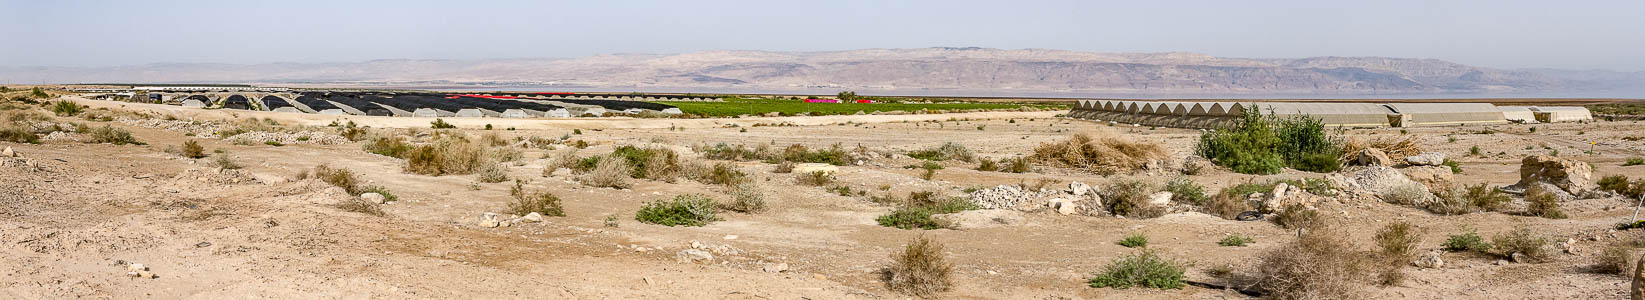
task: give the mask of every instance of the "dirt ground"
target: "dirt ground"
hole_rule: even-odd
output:
[[[725,189],[688,180],[671,183],[636,179],[628,190],[579,185],[565,169],[543,177],[545,150],[529,149],[507,172],[563,199],[567,216],[495,229],[476,225],[481,213],[503,211],[513,182],[478,183],[474,175],[428,176],[402,172],[402,160],[361,151],[362,142],[327,145],[240,145],[163,129],[58,116],[62,120],[125,128],[148,145],[88,144],[52,141],[41,144],[4,143],[23,158],[0,158],[0,294],[13,298],[465,298],[636,299],[851,299],[910,298],[887,289],[880,272],[903,245],[920,234],[944,244],[954,268],[954,286],[940,298],[1015,299],[1218,299],[1247,297],[1234,291],[1194,286],[1174,290],[1091,288],[1085,282],[1113,258],[1136,251],[1114,243],[1129,233],[1146,233],[1151,250],[1193,263],[1186,276],[1192,281],[1222,284],[1229,280],[1207,273],[1212,266],[1231,264],[1237,274],[1254,274],[1258,255],[1295,239],[1295,233],[1268,222],[1241,222],[1188,211],[1150,219],[1063,215],[1043,210],[1020,211],[1025,222],[979,229],[904,230],[876,225],[874,218],[894,209],[868,197],[926,191],[960,197],[969,188],[1047,181],[1061,189],[1076,181],[1096,186],[1124,177],[1160,183],[1179,175],[1153,172],[1111,176],[1049,166],[1027,174],[975,171],[976,164],[951,161],[929,182],[905,166],[919,161],[905,156],[872,158],[839,169],[839,183],[867,194],[843,197],[820,188],[795,184],[792,174],[776,174],[771,163],[736,163],[766,189],[770,210],[758,214],[722,213],[723,220],[703,227],[670,227],[636,222],[633,214],[643,203],[695,192],[725,199]],[[505,137],[561,137],[578,128],[593,146],[579,153],[605,153],[619,145],[666,145],[694,159],[690,146],[717,143],[861,147],[898,153],[957,141],[984,157],[1003,158],[1030,154],[1039,143],[1063,140],[1076,133],[1106,131],[1164,145],[1174,159],[1192,156],[1198,130],[1119,126],[1053,117],[1061,112],[994,112],[988,113],[677,120],[665,119],[568,119],[564,120],[444,119],[477,136],[486,123]],[[1492,212],[1443,217],[1418,208],[1373,201],[1340,200],[1321,205],[1368,251],[1374,231],[1395,220],[1413,223],[1424,233],[1418,252],[1438,249],[1447,236],[1471,227],[1488,237],[1523,224],[1572,246],[1545,263],[1503,263],[1493,256],[1447,252],[1443,268],[1408,268],[1409,280],[1391,287],[1368,286],[1362,295],[1379,299],[1613,299],[1627,296],[1625,277],[1588,271],[1604,245],[1634,235],[1609,229],[1630,217],[1633,203],[1615,198],[1574,200],[1563,203],[1571,218],[1559,220]],[[1645,156],[1645,143],[1635,121],[1408,128],[1425,150],[1445,153],[1462,163],[1458,183],[1504,185],[1516,183],[1521,157],[1553,151],[1594,164],[1596,176],[1645,174],[1645,166],[1620,166],[1627,158]],[[288,125],[323,126],[340,119],[375,128],[427,128],[429,119],[320,115],[199,109],[83,100],[81,104],[202,120],[266,117]],[[330,206],[344,198],[315,180],[296,180],[296,174],[320,164],[351,169],[400,197],[384,206],[386,218],[348,212]],[[163,151],[192,138],[209,150],[223,149],[245,168],[226,171]],[[1216,169],[1189,177],[1213,191],[1242,182],[1327,175],[1293,170],[1260,177]],[[679,263],[675,255],[695,242],[736,249],[715,255],[711,263]],[[1400,128],[1346,130],[1348,138],[1401,137]],[[1220,247],[1216,242],[1228,234],[1251,235],[1256,242],[1246,247]],[[144,263],[158,278],[127,277],[128,263]],[[1472,146],[1480,146],[1484,156],[1466,156]],[[789,267],[779,273],[766,270],[779,262]],[[786,122],[797,126],[752,126]],[[613,215],[619,227],[604,225]]]

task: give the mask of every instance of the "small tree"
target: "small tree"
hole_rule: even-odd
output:
[[[852,91],[842,91],[837,94],[838,98],[843,101],[853,101],[858,99],[858,96]]]

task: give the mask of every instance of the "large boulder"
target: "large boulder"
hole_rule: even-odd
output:
[[[1272,191],[1260,198],[1257,209],[1262,212],[1278,212],[1293,204],[1299,204],[1309,208],[1313,208],[1321,198],[1306,192],[1301,187],[1290,185],[1286,183],[1280,183],[1275,185]]]
[[[1425,206],[1436,199],[1429,189],[1424,185],[1409,178],[1403,174],[1397,169],[1385,166],[1372,166],[1348,172],[1333,174],[1328,177],[1340,190],[1358,197],[1369,197],[1386,198],[1389,194],[1403,191],[1414,188],[1421,194],[1419,199],[1413,199],[1411,205]]]
[[[1438,152],[1426,152],[1416,155],[1410,156],[1405,159],[1408,164],[1415,166],[1432,166],[1443,165],[1445,158],[1445,154]]]
[[[1450,187],[1455,183],[1453,173],[1449,167],[1443,166],[1413,166],[1402,169],[1402,171],[1409,179],[1422,184],[1430,190],[1443,190]]]
[[[1359,151],[1346,160],[1346,163],[1353,165],[1378,166],[1390,166],[1394,164],[1393,159],[1379,149],[1373,148],[1368,148]]]
[[[1571,194],[1579,195],[1596,187],[1593,179],[1592,169],[1586,162],[1561,158],[1549,155],[1536,155],[1523,158],[1520,170],[1520,181],[1515,185],[1524,186],[1539,182],[1550,183]]]

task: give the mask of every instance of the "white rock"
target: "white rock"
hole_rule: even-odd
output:
[[[1426,152],[1413,156],[1406,157],[1406,163],[1416,166],[1422,166],[1441,165],[1445,159],[1445,154],[1438,152]]]
[[[128,268],[128,272],[130,272],[147,271],[148,269],[144,264],[138,263],[132,263],[127,265]]]
[[[1070,183],[1070,190],[1073,195],[1078,196],[1082,196],[1090,191],[1090,187],[1083,183],[1077,181]]]
[[[775,273],[779,273],[788,270],[788,264],[784,263],[767,263],[761,268],[766,272]]]
[[[369,193],[364,193],[360,195],[360,199],[367,201],[380,204],[387,203],[387,200],[385,196],[381,194],[372,192],[367,192]]]
[[[1149,198],[1149,203],[1158,206],[1168,205],[1171,199],[1174,194],[1170,192],[1165,192],[1161,191],[1150,195]]]
[[[488,212],[482,215],[478,223],[479,226],[489,228],[495,228],[501,226],[502,222],[497,214]]]
[[[1074,200],[1061,198],[1054,198],[1049,200],[1047,206],[1064,215],[1069,215],[1077,213],[1077,205]]]
[[[725,240],[735,240],[739,238],[739,236],[735,235],[726,235],[722,238]]]
[[[1442,253],[1437,251],[1431,251],[1418,257],[1412,264],[1415,266],[1423,268],[1440,268],[1444,266],[1444,262],[1441,258]]]
[[[0,157],[16,157],[16,153],[11,147],[7,147],[3,149],[5,150],[0,150]]]
[[[523,222],[535,223],[543,221],[543,215],[537,212],[532,212],[521,218]]]
[[[713,255],[707,251],[696,249],[686,249],[676,253],[676,260],[680,263],[692,263],[700,261],[705,262],[711,262],[713,259]]]

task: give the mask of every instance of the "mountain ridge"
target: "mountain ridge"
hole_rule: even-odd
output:
[[[1598,70],[1502,69],[1473,66],[1437,59],[1382,57],[1231,58],[1191,52],[1094,52],[1052,49],[1002,49],[967,47],[935,47],[927,48],[881,48],[823,51],[713,50],[674,54],[624,53],[571,58],[437,59],[385,59],[338,63],[300,63],[284,62],[257,64],[169,63],[111,67],[0,67],[0,82],[33,83],[129,82],[134,83],[360,83],[443,82],[461,85],[623,88],[735,89],[768,90],[857,89],[872,90],[1028,91],[1050,93],[1283,94],[1361,95],[1368,94],[1577,92],[1645,87],[1645,72],[1622,72]]]

